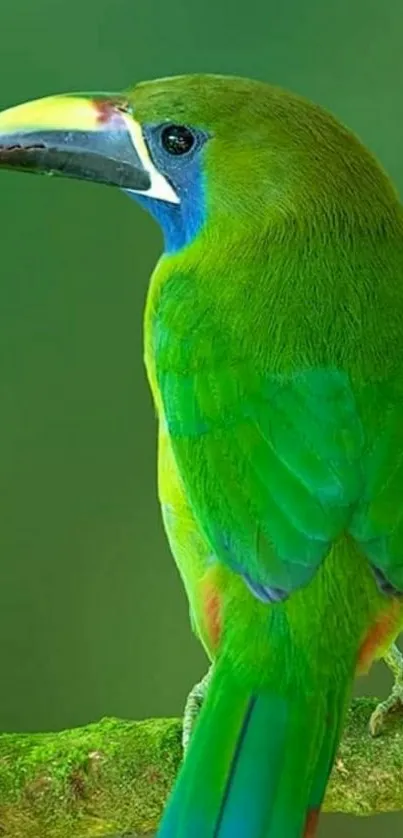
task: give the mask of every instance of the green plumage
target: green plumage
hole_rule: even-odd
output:
[[[214,673],[187,755],[158,833],[161,838],[312,838],[340,735],[354,675],[380,656],[401,629],[403,613],[403,211],[394,188],[370,152],[328,113],[299,97],[267,85],[238,78],[200,75],[147,82],[119,97],[55,97],[0,113],[0,166],[55,172],[122,186],[140,199],[162,224],[166,248],[152,278],[145,314],[145,362],[159,420],[159,495],[167,535],[189,598],[192,624],[214,665]]]
[[[392,603],[378,588],[370,563],[385,574],[390,584],[403,591],[403,535],[399,538],[403,478],[402,459],[403,309],[403,224],[401,207],[385,175],[360,143],[324,112],[290,95],[258,84],[220,79],[183,79],[144,86],[144,100],[163,102],[172,119],[211,128],[214,138],[204,157],[207,220],[191,246],[160,261],[152,281],[146,314],[146,362],[162,424],[160,447],[160,492],[168,535],[188,591],[194,624],[212,658],[217,658],[217,670],[160,836],[199,835],[208,838],[296,838],[309,829],[309,812],[320,807],[336,749],[362,642]],[[210,636],[202,590],[207,578],[219,596],[221,631],[217,648]],[[261,602],[251,591],[279,589],[289,595],[283,602]],[[388,638],[398,631],[400,616],[389,627]],[[261,739],[256,735],[255,714],[260,720]],[[238,721],[232,730],[231,707]]]

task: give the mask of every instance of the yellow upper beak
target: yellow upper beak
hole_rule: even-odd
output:
[[[133,118],[126,99],[120,95],[97,94],[53,96],[22,104],[0,113],[0,167],[39,173],[53,174],[104,183],[141,193],[153,198],[178,203],[178,197],[165,177],[156,169],[145,144],[140,124]]]
[[[106,118],[114,115],[114,109],[119,112],[119,99],[115,97],[105,97],[105,101],[99,97],[95,98],[77,95],[65,95],[61,96],[51,96],[18,105],[0,113],[0,134],[11,132],[26,132],[42,130],[54,131],[61,130],[97,131]]]

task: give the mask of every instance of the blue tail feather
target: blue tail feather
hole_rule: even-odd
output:
[[[334,690],[318,701],[316,690],[309,690],[303,695],[289,691],[280,695],[278,683],[251,695],[244,686],[236,681],[227,670],[225,662],[220,661],[213,677],[183,765],[160,826],[157,838],[303,838],[309,809],[320,807],[337,745],[344,710],[347,687]]]

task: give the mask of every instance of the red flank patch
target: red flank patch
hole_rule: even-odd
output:
[[[221,632],[221,603],[219,593],[209,578],[203,582],[203,611],[207,629],[211,643],[213,648],[217,648],[220,640]]]
[[[377,654],[378,650],[387,644],[389,639],[391,644],[398,631],[401,604],[395,600],[388,608],[383,611],[379,618],[369,630],[361,646],[359,651],[357,668],[359,673],[366,672],[369,668]]]

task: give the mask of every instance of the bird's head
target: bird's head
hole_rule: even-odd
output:
[[[243,236],[248,229],[267,229],[287,223],[299,227],[304,221],[316,227],[321,214],[326,220],[371,213],[386,191],[392,191],[382,171],[357,139],[324,110],[299,97],[263,83],[229,76],[191,75],[140,83],[124,94],[79,94],[48,97],[8,109],[0,114],[0,167],[72,177],[118,186],[137,198],[161,223],[168,253],[182,249],[200,235]]]

